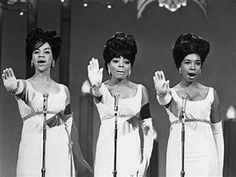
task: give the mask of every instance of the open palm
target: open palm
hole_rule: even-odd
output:
[[[3,83],[7,91],[11,91],[17,89],[17,80],[12,69],[13,68],[5,68],[7,69],[3,70],[2,77]]]
[[[89,63],[88,68],[87,66],[88,73],[88,77],[91,84],[92,85],[97,84],[102,82],[103,74],[103,68],[100,68],[99,70],[99,64],[97,59],[93,58],[92,58]]]
[[[154,77],[153,75],[153,80],[155,87],[157,95],[161,96],[161,95],[165,96],[168,92],[169,94],[169,80],[166,81],[165,76],[163,72],[164,71],[156,71]]]

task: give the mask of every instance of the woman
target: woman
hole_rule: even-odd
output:
[[[15,77],[12,68],[7,68],[3,71],[2,78],[5,88],[15,96],[18,104],[23,123],[22,131],[17,163],[17,177],[38,177],[45,172],[42,172],[45,170],[46,177],[52,177],[56,176],[65,177],[71,177],[75,175],[74,162],[72,156],[72,142],[70,137],[72,124],[72,116],[70,108],[70,95],[68,89],[65,85],[59,84],[52,79],[50,74],[52,69],[55,65],[57,59],[60,52],[61,42],[61,38],[57,36],[55,31],[44,31],[40,28],[36,28],[29,32],[26,39],[26,58],[31,61],[31,66],[34,67],[35,71],[34,75],[26,80],[20,80]],[[45,163],[45,169],[42,165],[43,149],[43,125],[44,121],[43,106],[47,111],[45,122],[46,124]],[[76,150],[80,152],[80,148]],[[79,158],[81,159],[81,153]]]
[[[95,102],[100,116],[101,124],[97,144],[95,160],[95,167],[94,171],[95,177],[108,177],[113,176],[114,164],[114,139],[115,111],[117,111],[117,130],[118,134],[117,141],[117,151],[116,168],[118,177],[138,177],[145,176],[145,173],[148,166],[153,144],[153,130],[151,117],[149,107],[149,103],[147,91],[143,85],[134,83],[129,80],[137,49],[136,43],[134,37],[131,35],[120,32],[117,32],[114,36],[107,41],[104,50],[103,55],[105,62],[105,66],[110,77],[108,80],[102,83],[103,69],[99,67],[98,60],[93,58],[88,65],[88,76],[91,83],[92,93],[95,98]],[[118,97],[115,104],[115,96]]]
[[[181,118],[185,123],[185,131],[184,172],[186,177],[195,176],[207,177],[208,176],[214,177],[222,176],[223,162],[223,146],[222,125],[219,113],[219,100],[216,91],[211,87],[205,86],[198,82],[198,79],[201,73],[202,66],[209,51],[209,42],[206,40],[196,35],[190,33],[186,33],[179,36],[173,48],[173,56],[177,67],[181,76],[180,82],[169,90],[169,81],[165,79],[164,73],[161,71],[156,71],[153,78],[157,94],[157,99],[161,105],[164,105],[169,116],[169,119],[171,124],[167,148],[166,172],[166,176],[169,177],[179,176],[182,168],[181,163],[181,135],[182,123]]]

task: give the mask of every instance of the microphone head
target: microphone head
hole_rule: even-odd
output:
[[[50,95],[47,93],[43,93],[43,97],[48,97]]]
[[[113,93],[113,95],[116,99],[120,97],[120,94],[118,93]]]

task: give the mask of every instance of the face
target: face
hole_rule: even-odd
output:
[[[201,67],[202,65],[201,60],[198,54],[190,54],[188,55],[184,58],[184,59],[181,64],[181,73],[183,78],[188,81],[191,82],[195,81],[200,75],[201,73]]]
[[[119,80],[120,80],[124,79],[128,77],[131,71],[131,62],[127,59],[121,56],[118,58],[113,58],[108,65],[108,69],[109,69],[112,76],[113,77]]]
[[[32,60],[36,70],[41,71],[41,72],[46,70],[50,69],[52,65],[53,59],[52,51],[50,46],[49,43],[45,42],[47,43],[45,43],[41,46],[33,51],[32,56]]]

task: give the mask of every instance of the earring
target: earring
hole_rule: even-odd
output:
[[[127,77],[130,77],[131,73],[131,70],[129,70]]]
[[[33,67],[33,60],[31,60],[31,67]]]
[[[55,60],[53,60],[52,63],[52,68],[55,67]]]
[[[110,69],[108,67],[108,75],[111,75]]]
[[[180,75],[182,72],[180,67],[179,70]]]

